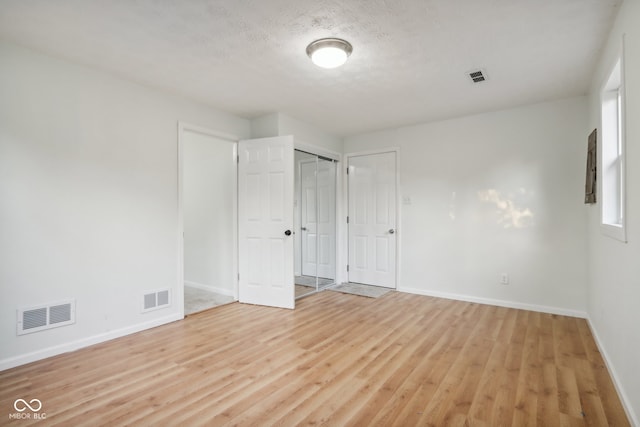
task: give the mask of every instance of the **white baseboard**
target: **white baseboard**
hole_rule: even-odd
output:
[[[399,287],[397,291],[415,294],[455,300],[512,308],[568,316],[582,318],[587,318],[586,312],[575,310],[556,307],[539,305],[522,303],[518,302],[479,297],[435,291],[404,287]]]
[[[606,367],[611,377],[628,419],[630,421],[631,425],[636,427],[640,426],[640,421],[636,415],[628,397],[625,393],[615,369],[608,355],[590,318],[587,315],[587,321],[595,342],[603,358]]]
[[[8,369],[61,354],[73,351],[96,344],[138,332],[172,322],[184,319],[180,314],[175,313],[170,315],[150,321],[130,326],[116,330],[63,344],[50,347],[22,355],[0,360],[0,371]]]
[[[220,294],[228,296],[235,297],[234,291],[233,290],[202,284],[195,282],[185,280],[184,285],[186,286]]]

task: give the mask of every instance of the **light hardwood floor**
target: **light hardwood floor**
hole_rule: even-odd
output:
[[[586,322],[581,319],[392,292],[376,300],[329,291],[299,300],[295,311],[233,303],[194,315],[185,320],[0,373],[0,424],[77,426],[120,425],[162,426],[219,425],[262,426],[329,425],[378,426],[528,426],[625,426],[629,424]],[[7,421],[16,398],[41,399],[47,421]]]

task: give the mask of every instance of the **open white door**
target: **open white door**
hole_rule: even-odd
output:
[[[293,256],[293,217],[294,165],[293,156],[294,145],[292,136],[241,140],[238,145],[239,161],[238,170],[239,302],[285,308],[295,308]]]
[[[396,288],[396,152],[383,153],[350,157],[348,163],[349,172],[348,179],[348,199],[349,221],[348,227],[349,251],[349,281],[366,284],[392,288]]]

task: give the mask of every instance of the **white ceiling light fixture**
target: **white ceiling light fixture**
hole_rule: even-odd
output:
[[[348,42],[344,40],[336,38],[324,38],[311,42],[306,49],[307,54],[315,65],[324,68],[335,68],[344,64],[347,60],[353,50],[352,45]]]

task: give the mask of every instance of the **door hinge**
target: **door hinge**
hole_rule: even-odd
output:
[[[347,167],[346,170],[346,174],[349,175],[349,167]]]
[[[239,164],[240,157],[238,154],[237,156],[236,160],[237,158],[237,163]]]
[[[239,282],[240,279],[240,274],[238,272],[237,276]]]
[[[349,265],[347,265],[346,268],[347,272],[349,272]]]
[[[347,225],[349,222],[349,216],[347,216],[346,219]]]

